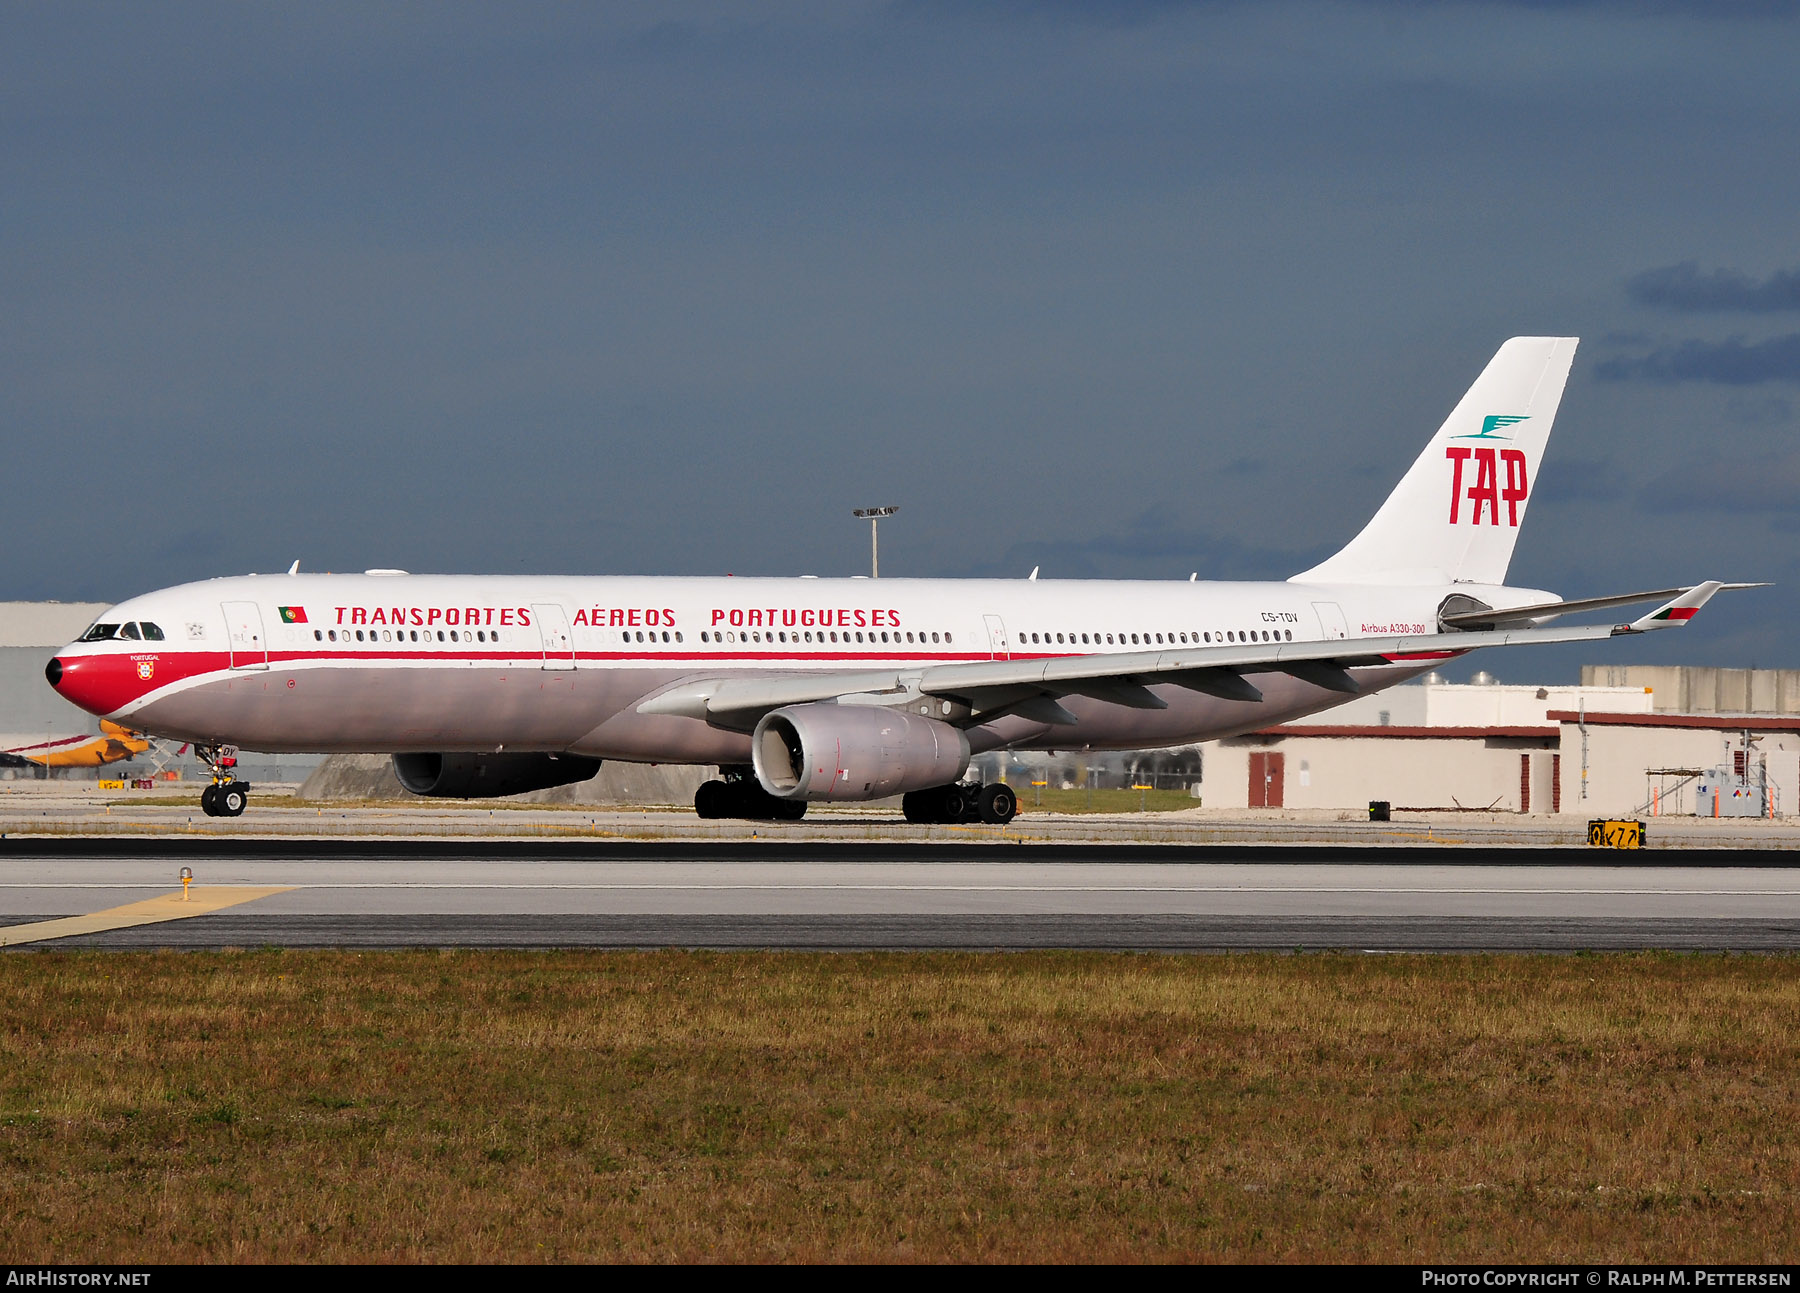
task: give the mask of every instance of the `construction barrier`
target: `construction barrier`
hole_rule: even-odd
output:
[[[1587,840],[1589,846],[1621,849],[1641,849],[1644,844],[1646,827],[1644,822],[1632,820],[1598,819],[1589,822]]]

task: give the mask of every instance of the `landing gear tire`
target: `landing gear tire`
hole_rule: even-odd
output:
[[[903,812],[906,822],[913,824],[932,824],[939,820],[937,809],[937,792],[933,790],[907,792],[902,799]]]
[[[980,818],[984,823],[1004,825],[1010,822],[1017,812],[1017,798],[1010,788],[1001,782],[982,787],[975,798]]]
[[[729,815],[727,810],[728,788],[727,783],[719,780],[710,780],[701,785],[695,793],[695,809],[697,816],[703,819],[719,819]]]
[[[241,816],[247,806],[250,784],[237,778],[238,747],[198,743],[193,748],[196,756],[207,765],[212,775],[213,783],[202,790],[201,810],[208,816]]]
[[[806,801],[779,799],[766,793],[755,780],[749,777],[737,777],[732,779],[707,781],[696,791],[695,810],[698,817],[705,819],[734,819],[768,821],[797,822],[804,818],[807,807]]]
[[[902,807],[907,821],[916,824],[954,824],[974,822],[1005,825],[1017,814],[1017,798],[1010,788],[1001,783],[984,786],[971,786],[958,783],[909,793],[903,796]]]

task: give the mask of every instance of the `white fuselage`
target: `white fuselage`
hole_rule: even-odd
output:
[[[1453,591],[1502,607],[1544,601],[1546,592],[1490,586],[1105,581],[437,576],[393,575],[252,575],[184,585],[129,600],[110,610],[100,623],[156,626],[162,637],[77,642],[59,654],[59,692],[91,711],[159,736],[273,752],[547,751],[644,762],[748,763],[749,736],[699,718],[637,712],[642,701],[691,678],[918,668],[955,662],[1139,652],[1177,646],[1435,634],[1439,604]],[[1257,675],[1262,701],[1227,700],[1167,683],[1150,686],[1168,708],[1147,710],[1074,695],[1063,702],[1078,723],[1054,725],[1014,715],[969,728],[970,748],[1138,748],[1186,743],[1251,730],[1339,704],[1347,696],[1278,672]],[[1417,676],[1445,656],[1441,653],[1352,671],[1365,692]]]

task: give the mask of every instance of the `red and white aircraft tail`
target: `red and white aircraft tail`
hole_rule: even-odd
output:
[[[1519,337],[1504,343],[1370,522],[1338,554],[1294,577],[1295,582],[1378,584],[1503,584],[1578,344],[1577,338]]]

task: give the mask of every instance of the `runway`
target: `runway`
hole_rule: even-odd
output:
[[[13,930],[42,921],[118,911],[154,921],[54,938],[0,932],[0,941],[41,948],[401,947],[1066,948],[1190,951],[1269,949],[1570,951],[1583,949],[1800,950],[1800,870],[1772,853],[1667,853],[1646,861],[1568,849],[1172,848],[1167,846],[739,845],[608,842],[135,839],[113,837],[0,841],[0,923]],[[161,906],[185,864],[217,908],[188,917]]]

